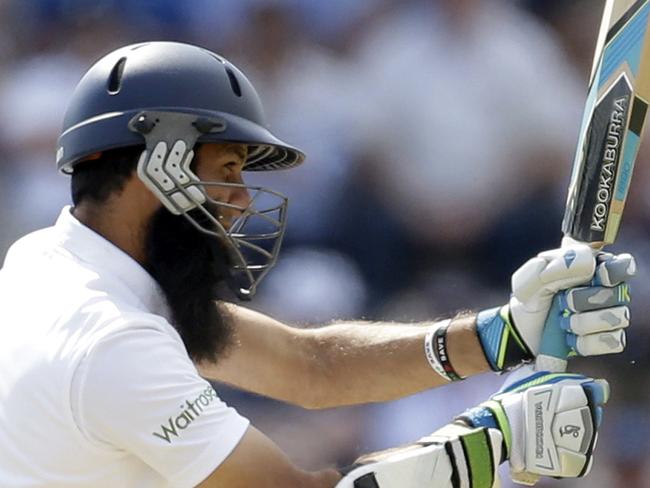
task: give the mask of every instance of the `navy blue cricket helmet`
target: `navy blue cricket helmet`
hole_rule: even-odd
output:
[[[69,103],[58,143],[57,168],[65,173],[72,173],[75,164],[93,154],[112,149],[142,145],[143,138],[128,127],[129,121],[141,111],[179,112],[219,119],[225,123],[223,130],[204,132],[197,142],[230,142],[247,144],[249,148],[245,170],[268,170],[288,168],[303,162],[304,155],[300,150],[278,139],[268,130],[261,102],[255,89],[243,73],[226,59],[201,47],[175,42],[145,42],[120,48],[103,57],[90,68],[78,84]]]

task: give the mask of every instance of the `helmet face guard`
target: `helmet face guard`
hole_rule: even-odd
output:
[[[248,153],[243,169],[247,171],[266,171],[293,167],[304,161],[304,154],[298,149],[277,138],[268,130],[261,103],[254,87],[242,72],[221,56],[200,47],[174,42],[146,42],[123,47],[107,54],[89,69],[77,86],[67,109],[57,149],[57,167],[64,173],[72,173],[76,164],[97,153],[127,147],[147,145],[138,162],[137,175],[171,213],[184,216],[201,232],[219,239],[226,244],[231,264],[231,287],[242,298],[251,298],[259,282],[276,262],[285,229],[287,200],[283,195],[263,188],[212,181],[201,181],[190,169],[196,143],[231,143],[247,145]],[[218,186],[224,189],[240,186],[250,192],[252,202],[245,208],[235,208],[230,204],[210,198],[210,190]],[[233,223],[219,219],[221,211],[240,214]]]
[[[190,169],[196,142],[205,132],[216,132],[224,130],[226,122],[218,118],[210,118],[184,113],[153,111],[142,111],[129,121],[129,129],[143,136],[147,146],[138,160],[137,175],[171,213],[185,217],[199,231],[222,241],[229,254],[230,270],[230,286],[241,299],[250,299],[254,294],[258,284],[276,262],[286,227],[287,199],[284,195],[261,187],[242,184],[200,180]],[[233,189],[245,189],[251,196],[249,204],[245,207],[210,198],[210,188]],[[235,211],[239,216],[231,223],[223,222],[222,211],[227,209],[231,213]]]

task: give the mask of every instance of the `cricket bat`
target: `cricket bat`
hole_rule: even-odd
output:
[[[606,0],[591,73],[588,93],[572,171],[562,229],[565,242],[578,241],[589,244],[596,251],[615,241],[619,228],[643,131],[650,94],[650,0]],[[554,341],[565,339],[550,331],[545,331],[535,369],[566,370],[566,359],[553,356]]]

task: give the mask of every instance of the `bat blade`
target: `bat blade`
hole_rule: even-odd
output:
[[[599,33],[590,80],[589,90],[575,157],[562,228],[565,238],[563,243],[578,241],[586,243],[596,250],[614,242],[617,236],[643,131],[650,94],[650,0],[607,0]],[[565,335],[558,327],[545,327],[535,366],[536,370],[565,371],[570,350]]]
[[[599,35],[590,81],[590,86],[578,142],[562,228],[564,235],[574,240],[588,243],[597,250],[615,241],[632,177],[632,172],[642,136],[650,95],[650,0],[607,0]]]

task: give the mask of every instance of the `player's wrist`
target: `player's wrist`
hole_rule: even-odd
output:
[[[437,374],[449,382],[459,381],[466,378],[458,373],[451,362],[448,347],[448,339],[447,332],[453,320],[445,320],[430,330],[426,335],[424,341],[424,348],[425,356],[429,364]]]
[[[534,359],[533,354],[524,342],[514,324],[510,311],[509,305],[479,311],[476,317],[476,332],[485,357],[492,370],[499,373],[510,371]]]

